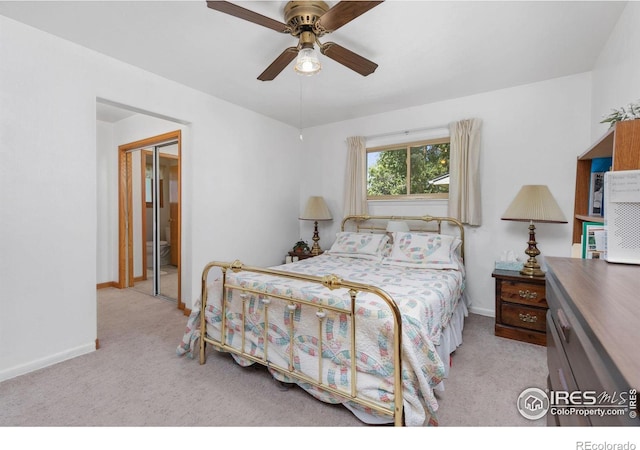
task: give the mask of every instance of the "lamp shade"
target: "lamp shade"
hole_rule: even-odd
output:
[[[332,218],[331,214],[322,196],[311,196],[308,200],[305,209],[303,213],[298,219],[305,220],[312,220],[316,221],[325,220],[331,220]]]
[[[386,231],[389,232],[407,232],[409,231],[409,227],[407,223],[408,222],[397,220],[389,220],[387,224]]]
[[[501,217],[502,220],[543,222],[558,223],[567,223],[565,216],[550,191],[546,185],[524,185]]]

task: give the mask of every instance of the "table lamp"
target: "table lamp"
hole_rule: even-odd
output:
[[[541,270],[536,258],[540,253],[537,247],[537,243],[535,239],[535,229],[534,222],[551,223],[568,223],[564,215],[550,191],[546,185],[524,185],[520,190],[500,219],[507,220],[529,222],[529,237],[528,246],[525,252],[528,256],[528,259],[520,273],[523,275],[533,277],[544,277],[545,273]]]
[[[320,239],[318,231],[318,221],[325,220],[331,220],[332,218],[331,214],[322,196],[311,196],[308,200],[303,214],[298,218],[302,220],[314,220],[314,232],[312,240],[314,241],[311,251],[311,255],[318,255],[322,253],[322,251],[318,243]]]

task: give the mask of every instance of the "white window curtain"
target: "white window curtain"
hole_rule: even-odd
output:
[[[366,139],[361,136],[347,137],[347,148],[348,154],[345,180],[344,203],[344,215],[368,215],[366,183]]]
[[[449,216],[456,218],[465,224],[476,226],[481,225],[482,216],[481,211],[480,178],[479,170],[480,156],[481,120],[474,118],[454,122],[449,125],[450,133],[450,179],[448,209]]]

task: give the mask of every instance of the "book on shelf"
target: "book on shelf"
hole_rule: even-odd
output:
[[[599,222],[583,222],[582,245],[582,258],[587,259],[606,259],[606,229],[603,223]]]
[[[602,158],[594,158],[591,163],[591,172],[589,192],[588,216],[604,216],[604,174],[611,169],[612,163],[612,157],[604,157]]]

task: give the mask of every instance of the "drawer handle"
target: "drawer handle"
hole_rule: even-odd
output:
[[[519,292],[518,292],[520,297],[526,299],[533,299],[537,298],[537,292],[526,290],[519,290]]]
[[[558,309],[557,314],[562,336],[568,344],[569,340],[571,329],[571,325],[562,309]]]
[[[537,317],[536,315],[526,314],[519,313],[519,319],[524,322],[533,323],[537,322]]]

